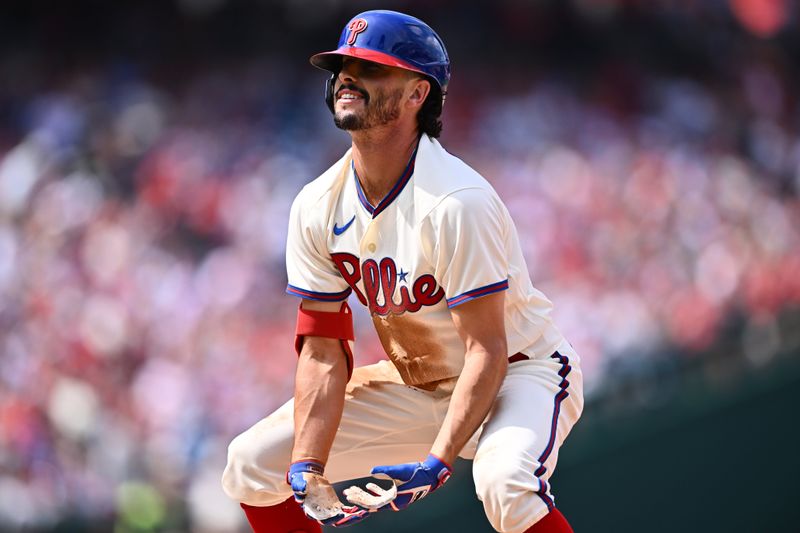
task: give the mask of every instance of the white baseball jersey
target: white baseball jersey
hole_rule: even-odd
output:
[[[564,340],[550,319],[551,302],[532,285],[514,225],[507,210],[489,183],[465,163],[445,151],[437,141],[423,134],[414,157],[391,191],[377,206],[370,205],[361,188],[353,166],[350,151],[322,175],[304,187],[295,200],[291,210],[287,249],[288,293],[310,299],[341,302],[354,292],[361,304],[367,306],[384,349],[406,384],[418,386],[458,376],[464,364],[465,346],[457,332],[449,309],[478,297],[505,290],[505,324],[509,355],[521,352],[536,360],[549,357]]]
[[[472,460],[476,493],[493,528],[502,532],[524,531],[555,508],[549,480],[556,466],[559,448],[583,410],[582,377],[577,354],[550,321],[551,303],[531,285],[512,219],[490,185],[468,166],[442,149],[436,141],[423,135],[415,156],[389,194],[376,206],[369,205],[354,173],[350,153],[302,190],[292,206],[287,255],[289,293],[310,299],[341,301],[353,293],[370,309],[377,331],[390,360],[356,368],[346,388],[341,421],[326,464],[325,474],[332,483],[365,476],[370,465],[405,463],[426,455],[439,433],[450,404],[453,383],[463,367],[465,347],[455,329],[449,308],[486,294],[505,290],[505,323],[509,355],[523,352],[531,358],[510,364],[492,411],[458,455]],[[252,506],[278,506],[293,495],[285,477],[294,444],[293,399],[233,440],[222,484],[229,497]]]

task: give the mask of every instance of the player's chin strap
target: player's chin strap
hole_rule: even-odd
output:
[[[299,356],[305,336],[312,336],[336,339],[340,341],[347,358],[348,380],[352,374],[354,363],[350,342],[354,342],[354,333],[352,312],[345,300],[338,312],[327,312],[304,309],[301,304],[298,310],[295,347]]]

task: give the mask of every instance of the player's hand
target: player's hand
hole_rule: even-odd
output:
[[[355,506],[347,506],[342,504],[328,480],[323,476],[324,468],[320,463],[312,461],[302,461],[291,464],[287,475],[287,479],[293,490],[295,499],[302,507],[308,517],[322,524],[334,527],[344,527],[360,521],[369,516],[369,511]]]
[[[450,478],[452,470],[448,464],[431,454],[422,462],[409,463],[387,466],[378,466],[372,469],[372,474],[376,476],[387,476],[393,480],[395,485],[392,489],[385,490],[373,483],[367,484],[368,491],[356,486],[345,489],[344,494],[349,502],[373,510],[383,510],[390,509],[396,511],[404,509],[414,502],[426,496],[443,485]]]

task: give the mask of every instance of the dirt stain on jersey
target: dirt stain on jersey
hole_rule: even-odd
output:
[[[445,348],[437,342],[435,333],[422,322],[406,314],[399,315],[395,314],[381,315],[373,314],[372,319],[379,338],[386,353],[396,367],[405,383],[428,390],[433,390],[443,381],[458,375],[460,368],[453,368],[453,364],[447,360]]]

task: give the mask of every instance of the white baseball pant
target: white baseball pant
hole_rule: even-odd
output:
[[[582,380],[577,354],[565,341],[550,359],[520,361],[510,364],[497,398],[486,420],[459,455],[466,459],[473,459],[473,474],[477,495],[483,503],[487,519],[496,530],[505,533],[521,533],[549,512],[553,505],[553,498],[548,481],[556,465],[559,448],[580,415],[583,407]],[[390,361],[381,362],[356,369],[348,385],[343,415],[325,470],[326,477],[333,483],[368,476],[372,466],[417,461],[426,457],[447,412],[452,385],[429,391],[405,385]],[[223,488],[232,499],[254,506],[273,506],[293,496],[285,477],[290,461],[293,442],[293,404],[291,400],[235,438],[229,446],[228,463],[223,475]]]

